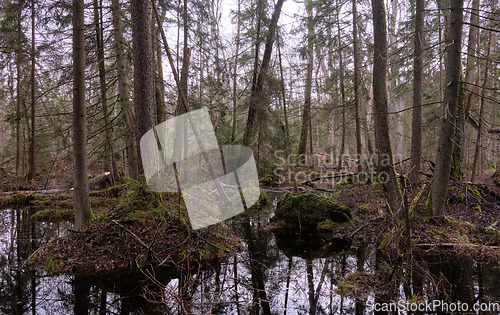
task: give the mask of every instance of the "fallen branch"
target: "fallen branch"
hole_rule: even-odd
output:
[[[474,244],[467,243],[469,244],[453,243],[436,243],[438,244],[430,243],[420,243],[422,244],[417,244],[414,246],[421,247],[477,247],[489,249],[500,249],[500,246],[491,246]]]

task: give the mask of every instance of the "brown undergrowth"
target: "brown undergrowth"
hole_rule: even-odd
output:
[[[70,230],[69,234],[42,247],[33,254],[29,263],[50,273],[69,273],[81,276],[97,276],[135,273],[145,268],[154,268],[179,269],[187,263],[193,267],[217,260],[240,248],[239,242],[223,223],[211,227],[193,231],[188,222],[184,204],[177,194],[161,194],[150,191],[144,184],[133,183],[126,193],[120,197],[119,205],[111,208],[107,211],[95,216],[81,231]]]

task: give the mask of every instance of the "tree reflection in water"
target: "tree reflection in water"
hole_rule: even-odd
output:
[[[471,258],[454,258],[450,256],[416,256],[412,266],[403,265],[401,276],[396,272],[388,284],[392,289],[389,295],[369,287],[355,287],[349,282],[354,276],[374,274],[377,269],[382,276],[392,267],[371,242],[350,245],[337,240],[330,242],[299,235],[275,235],[265,227],[272,213],[275,204],[252,216],[242,215],[231,222],[235,232],[245,244],[245,250],[211,266],[201,268],[186,265],[176,270],[156,270],[146,269],[143,274],[94,279],[65,276],[40,276],[22,265],[35,248],[63,235],[70,223],[34,223],[29,218],[30,210],[0,210],[0,270],[1,274],[0,301],[0,313],[17,314],[192,314],[367,314],[366,301],[377,302],[400,299],[429,301],[435,299],[443,299],[447,301],[500,301],[500,289],[497,282],[500,269],[498,261],[488,265],[478,264]],[[366,292],[363,297],[353,297],[352,292]]]

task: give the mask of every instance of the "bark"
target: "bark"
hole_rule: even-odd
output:
[[[345,111],[346,107],[345,104],[345,100],[344,71],[343,58],[341,46],[340,19],[340,5],[339,0],[337,0],[337,23],[338,21],[337,30],[337,34],[339,45],[338,49],[339,57],[339,72],[340,70],[339,80],[341,99],[340,105],[342,109],[342,126],[341,143],[339,153],[339,158],[337,168],[337,172],[340,172],[342,167],[345,146],[346,124],[346,118]]]
[[[130,100],[126,75],[125,50],[124,51],[125,43],[123,35],[122,19],[122,15],[119,0],[112,0],[113,22],[115,41],[116,58],[118,90],[118,102],[122,110],[123,119],[125,122],[125,143],[127,155],[127,168],[128,174],[131,178],[136,179],[138,178],[138,168],[137,151],[135,138],[134,121],[134,112]]]
[[[158,124],[166,120],[166,113],[167,115],[165,100],[164,95],[165,89],[163,77],[163,65],[162,57],[160,39],[160,32],[157,25],[154,23],[152,23],[152,28],[155,34],[153,42],[154,43],[153,48],[154,57],[155,73],[154,82],[155,80],[155,93],[156,115],[156,123]],[[163,10],[161,14],[161,21],[165,20],[166,10]]]
[[[16,56],[16,120],[16,176],[20,176],[21,158],[21,108],[22,104],[21,87],[21,36],[22,32],[21,25],[22,14],[20,7],[18,12],[17,31]]]
[[[421,168],[422,144],[422,122],[423,86],[423,61],[424,19],[424,0],[416,0],[416,7],[415,28],[414,43],[414,56],[413,75],[414,79],[413,86],[413,101],[412,124],[412,131],[410,160],[410,166],[411,170],[409,175],[410,181],[414,183],[418,181],[418,173]]]
[[[495,35],[489,30],[489,38],[487,46],[486,61],[484,72],[484,76],[483,83],[481,89],[481,96],[479,102],[479,112],[477,137],[476,142],[474,158],[472,169],[471,181],[475,182],[477,174],[481,173],[482,169],[481,160],[482,139],[482,135],[484,127],[483,119],[485,103],[485,96],[489,71],[489,65],[491,45],[492,41],[495,42]]]
[[[373,25],[374,35],[374,50],[373,73],[373,108],[375,127],[375,138],[378,158],[377,171],[388,179],[384,185],[388,204],[393,215],[402,217],[404,212],[403,207],[402,196],[394,166],[389,130],[388,117],[387,82],[386,83],[387,63],[387,39],[386,20],[384,4],[384,0],[372,0]]]
[[[283,100],[283,108],[285,124],[286,134],[286,147],[288,151],[290,148],[290,138],[288,120],[287,108],[286,99],[286,94],[284,76],[283,71],[282,60],[282,56],[280,46],[280,41],[278,31],[276,35],[277,37],[277,42],[278,56],[280,71],[280,76],[281,92]]]
[[[112,180],[114,183],[115,177],[115,164],[113,160],[113,152],[111,138],[112,140],[112,127],[109,121],[109,117],[107,101],[106,75],[104,49],[102,22],[98,0],[93,0],[94,10],[94,20],[96,35],[96,43],[98,62],[98,71],[100,88],[101,104],[103,117],[105,126],[103,130],[104,144],[104,171],[110,171]]]
[[[31,56],[31,132],[29,154],[29,166],[28,179],[31,180],[35,176],[36,168],[35,136],[36,122],[36,92],[35,69],[35,0],[31,0],[31,25],[32,29]]]
[[[462,37],[463,5],[463,0],[451,0],[451,4],[450,23],[447,36],[446,45],[446,70],[444,98],[444,108],[445,108],[439,135],[438,146],[434,176],[431,186],[430,199],[428,206],[432,210],[431,214],[437,220],[441,221],[444,217],[444,209],[448,188],[448,182],[451,170],[451,163],[453,151],[453,140],[457,110],[460,73],[460,49]]]
[[[259,73],[255,84],[255,88],[252,87],[250,102],[246,127],[243,141],[243,145],[248,146],[251,140],[251,136],[255,120],[255,115],[257,110],[260,106],[263,98],[262,91],[264,82],[267,78],[267,72],[269,67],[277,25],[284,0],[278,0],[276,3],[269,27],[266,42],[263,58]]]
[[[184,0],[183,5],[183,11],[182,15],[183,23],[183,35],[184,39],[182,64],[181,71],[180,81],[182,92],[187,98],[188,88],[188,80],[190,57],[190,49],[188,46],[188,32],[189,30],[188,25],[187,4],[187,0]],[[178,101],[177,114],[179,115],[187,112],[187,109],[183,107],[181,96],[179,95]]]
[[[358,157],[358,171],[362,171],[362,165],[361,161],[362,157],[361,129],[360,109],[361,105],[361,80],[360,67],[361,69],[360,60],[359,43],[358,36],[357,13],[357,9],[356,0],[353,0],[352,11],[353,9],[353,42],[354,64],[354,92],[355,114],[356,140],[356,150]]]
[[[237,77],[238,63],[240,43],[241,19],[240,14],[241,0],[238,0],[237,17],[237,27],[236,42],[234,62],[233,69],[233,91],[232,118],[232,129],[231,142],[234,143],[236,135],[237,115],[237,99],[238,101],[237,92]]]
[[[302,115],[302,124],[299,147],[298,150],[298,155],[304,157],[304,161],[307,151],[307,142],[308,132],[311,132],[311,94],[312,86],[313,64],[313,53],[314,25],[312,9],[312,3],[309,1],[306,2],[308,38],[307,51],[307,64],[305,84],[305,91],[304,96],[305,100]]]
[[[135,122],[135,132],[136,144],[140,143],[140,139],[148,130],[152,128],[154,123],[153,112],[153,87],[152,64],[150,29],[150,2],[147,0],[131,0],[130,4],[133,48],[134,82],[134,100]],[[140,146],[137,146],[138,174],[144,173],[142,162]]]
[[[77,0],[73,0],[73,92],[73,144],[74,166],[74,197],[75,219],[75,229],[80,229],[91,217],[88,176],[87,169],[86,144],[86,114],[85,91],[85,47],[84,24],[84,6],[82,1]]]

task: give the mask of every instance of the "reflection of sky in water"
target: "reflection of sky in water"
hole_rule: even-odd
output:
[[[224,260],[219,264],[200,271],[199,275],[190,277],[187,285],[192,296],[190,312],[201,313],[238,314],[248,314],[264,293],[272,314],[284,311],[288,281],[287,314],[308,314],[311,291],[309,284],[312,270],[313,297],[317,300],[316,314],[355,314],[357,302],[351,298],[343,298],[335,292],[348,276],[357,270],[357,248],[353,247],[345,252],[331,254],[326,258],[308,260],[298,257],[289,258],[281,250],[273,233],[263,228],[271,216],[276,203],[275,198],[269,209],[248,219],[248,229],[239,228],[238,232],[245,244],[246,250]],[[32,241],[37,247],[65,234],[71,223],[30,223],[28,210],[8,210],[0,210],[0,269],[1,275],[0,298],[0,313],[13,314],[32,313],[32,305],[34,301],[36,314],[73,314],[75,287],[70,276],[31,278],[31,271],[25,268],[18,272],[18,268],[31,253]],[[106,314],[137,313],[139,308],[144,307],[146,301],[136,298],[142,294],[143,282],[123,277],[116,282],[103,279],[87,281],[89,313],[94,314],[106,308]],[[500,301],[500,289],[497,282],[500,268],[498,263],[481,269],[482,278],[478,274],[478,264],[472,264],[474,293],[476,298],[480,292],[480,279],[482,283],[481,291],[486,301]],[[180,311],[178,280],[166,277],[158,278],[165,287],[150,286],[163,300],[169,313]],[[375,249],[373,245],[367,245],[363,269],[370,274],[375,270]],[[433,299],[431,282],[427,279],[423,282],[425,300]],[[265,291],[255,289],[256,278],[263,278]],[[249,239],[253,241],[254,254],[248,253]],[[369,301],[374,301],[374,291],[367,296]],[[398,296],[405,297],[401,284]],[[262,302],[259,308],[262,313]]]

